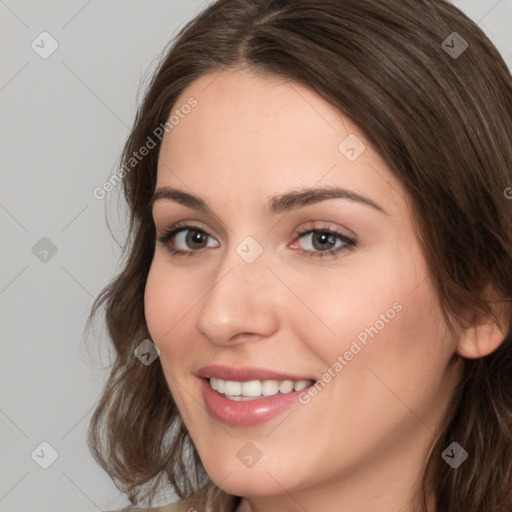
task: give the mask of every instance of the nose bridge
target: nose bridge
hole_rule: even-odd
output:
[[[209,290],[201,302],[196,322],[198,330],[215,343],[223,343],[228,342],[238,334],[254,334],[264,336],[270,336],[277,326],[276,310],[274,306],[275,294],[273,293],[272,274],[267,267],[267,259],[262,246],[253,237],[246,237],[236,245],[228,249],[209,284]]]

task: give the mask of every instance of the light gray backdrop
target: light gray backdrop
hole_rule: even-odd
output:
[[[64,512],[110,510],[128,504],[92,457],[85,442],[86,428],[108,372],[109,352],[105,331],[98,331],[92,342],[84,337],[84,323],[94,298],[119,269],[120,243],[124,242],[126,211],[119,203],[118,189],[107,195],[107,201],[95,199],[92,192],[117,170],[117,160],[135,114],[138,92],[165,46],[181,26],[206,6],[206,0],[0,0],[0,116],[1,164],[0,213],[2,231],[0,275],[1,346],[0,447],[0,512]],[[459,0],[455,3],[484,29],[512,67],[512,0]],[[174,494],[162,494],[159,503],[174,501]],[[108,230],[105,214],[109,220],[116,242]]]

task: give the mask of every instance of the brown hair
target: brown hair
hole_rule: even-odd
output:
[[[451,402],[445,422],[432,445],[426,465],[421,496],[422,510],[427,511],[427,497],[435,496],[436,512],[512,511],[512,341],[510,331],[512,316],[512,203],[505,192],[512,184],[512,76],[497,50],[476,24],[445,0],[217,0],[181,29],[152,77],[121,157],[124,165],[147,140],[157,126],[165,124],[180,93],[201,75],[241,66],[301,83],[311,88],[351,119],[360,128],[407,190],[417,232],[449,327],[453,317],[464,324],[484,315],[499,324],[505,338],[499,348],[485,358],[465,359],[464,373]],[[121,185],[130,209],[129,237],[123,250],[127,257],[121,272],[98,296],[89,315],[88,323],[101,305],[106,303],[106,325],[116,353],[113,368],[90,424],[88,442],[95,458],[134,503],[139,503],[145,488],[150,501],[158,482],[165,476],[181,499],[207,483],[214,486],[206,474],[169,391],[159,359],[147,367],[134,356],[134,349],[149,335],[144,316],[144,289],[155,246],[155,230],[148,204],[155,188],[160,140],[156,147],[126,174]],[[453,470],[440,455],[455,440],[469,453],[469,460]],[[460,56],[449,49],[464,49],[454,31],[469,44]],[[503,315],[496,315],[499,303]]]

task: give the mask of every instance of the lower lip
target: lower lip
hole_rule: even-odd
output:
[[[284,394],[278,394],[249,401],[236,401],[230,400],[217,392],[210,386],[209,379],[201,378],[201,384],[204,402],[208,411],[216,420],[226,424],[238,426],[247,426],[256,425],[262,423],[278,416],[293,406],[298,403],[298,398],[299,394],[308,390],[311,385],[302,390]]]

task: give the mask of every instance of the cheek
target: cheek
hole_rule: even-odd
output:
[[[194,303],[193,297],[188,296],[194,288],[190,286],[184,287],[179,280],[179,272],[171,272],[168,266],[156,255],[147,277],[144,298],[144,306],[146,322],[153,341],[162,350],[165,339],[170,339],[179,327],[180,319],[183,319]]]
[[[390,366],[399,364],[403,361],[413,366],[424,364],[423,358],[431,355],[439,357],[442,347],[446,352],[446,329],[431,279],[425,277],[430,274],[417,245],[410,244],[407,253],[403,252],[404,243],[399,243],[396,250],[384,249],[357,259],[357,268],[350,268],[349,264],[340,269],[340,276],[333,279],[333,271],[314,282],[298,281],[296,289],[311,307],[312,312],[304,309],[302,315],[297,315],[296,334],[304,340],[304,332],[315,345],[315,350],[325,364],[331,366],[339,355],[347,354],[351,366],[367,367],[377,364],[381,367],[387,360]]]
[[[168,265],[159,258],[155,258],[149,271],[145,287],[144,302],[145,319],[152,341],[160,351],[160,360],[169,389],[180,410],[186,410],[186,401],[182,395],[180,386],[175,385],[176,380],[173,376],[184,370],[183,361],[187,361],[187,352],[189,352],[189,342],[190,336],[185,332],[188,316],[192,313],[191,308],[197,301],[199,297],[188,297],[186,291],[195,288],[187,286],[185,290],[179,280],[180,272],[172,272]]]
[[[386,254],[374,254],[367,258],[360,257],[352,263],[348,262],[337,270],[328,268],[324,273],[317,273],[309,280],[300,275],[292,286],[297,295],[304,303],[290,302],[281,310],[291,312],[293,307],[295,321],[294,329],[298,339],[315,340],[315,348],[326,362],[349,350],[353,341],[358,339],[363,347],[365,340],[371,340],[378,333],[385,332],[402,314],[404,300],[414,281],[414,276],[405,276],[404,267],[400,268],[400,262]]]

